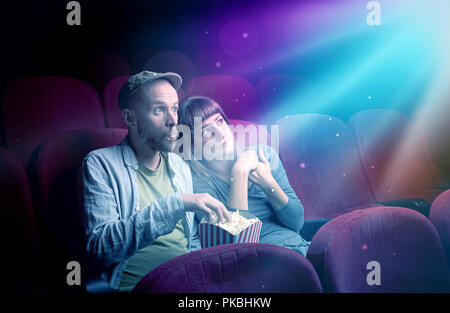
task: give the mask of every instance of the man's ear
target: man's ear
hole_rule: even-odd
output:
[[[135,111],[130,109],[123,109],[122,111],[122,115],[124,120],[128,127],[134,127],[136,124],[136,118]]]

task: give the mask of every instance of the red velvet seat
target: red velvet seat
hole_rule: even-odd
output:
[[[448,189],[441,193],[433,202],[430,211],[429,218],[436,228],[438,232],[446,254],[448,263],[450,267],[450,189]]]
[[[108,82],[103,89],[102,98],[106,122],[107,127],[112,128],[127,128],[122,116],[120,110],[118,103],[118,95],[121,88],[125,83],[129,79],[130,75],[126,75],[124,76],[120,76],[113,79]]]
[[[7,293],[14,292],[20,293],[25,292],[35,292],[44,291],[45,283],[39,281],[42,277],[38,276],[40,272],[40,241],[35,214],[30,191],[29,183],[22,165],[18,158],[4,149],[0,148],[0,193],[2,196],[1,214],[0,219],[2,221],[1,230],[1,247],[2,251],[1,266],[3,270],[2,275],[2,290]]]
[[[386,201],[394,199],[401,199],[416,198],[425,200],[430,204],[438,194],[444,191],[439,186],[436,170],[431,160],[422,131],[403,114],[398,111],[377,109],[358,112],[349,120],[349,124],[355,136],[360,152],[365,172],[377,201]]]
[[[308,260],[299,254],[286,248],[267,244],[228,244],[199,250],[172,259],[160,265],[143,277],[133,290],[134,293],[275,293],[284,292],[289,293],[322,292],[321,284],[314,269]]]
[[[263,120],[263,113],[258,103],[255,88],[246,80],[240,77],[225,75],[206,75],[194,78],[187,87],[186,91],[189,96],[205,96],[215,100],[219,104],[230,119],[238,119],[250,121],[256,123],[261,123]]]
[[[351,212],[337,217],[323,226],[316,234],[307,253],[307,258],[314,266],[320,278],[325,292],[362,292],[367,293],[386,292],[390,293],[397,292],[450,292],[450,275],[440,240],[437,232],[430,221],[420,213],[406,208],[394,207],[376,207]]]
[[[352,134],[345,123],[333,116],[318,114],[301,114],[286,117],[275,123],[279,125],[279,141],[280,157],[284,165],[290,183],[304,206],[305,221],[313,219],[332,218],[356,209],[369,207],[374,205],[374,199],[362,167],[357,147]]]
[[[101,128],[106,126],[100,100],[96,91],[89,85],[79,80],[65,77],[42,76],[22,78],[12,82],[8,85],[3,95],[3,103],[5,138],[8,150],[17,155],[23,164],[27,164],[30,156],[35,148],[50,136],[62,131],[87,128]]]
[[[46,248],[48,262],[52,262],[50,269],[65,269],[67,262],[73,260],[82,262],[85,249],[84,234],[80,218],[81,200],[81,177],[79,173],[83,159],[90,151],[104,147],[115,145],[121,142],[128,132],[124,129],[118,129],[105,128],[101,129],[94,129],[70,131],[59,134],[51,138],[43,144],[39,152],[36,166],[40,208],[42,216],[48,229],[49,235],[48,241],[52,246]],[[64,280],[57,280],[63,287],[67,287]],[[88,270],[84,269],[83,275]]]

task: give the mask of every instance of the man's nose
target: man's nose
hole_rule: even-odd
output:
[[[176,126],[178,121],[178,113],[176,112],[171,112],[169,111],[166,122],[167,126],[170,127]]]

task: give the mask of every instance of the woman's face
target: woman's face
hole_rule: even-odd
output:
[[[214,152],[214,146],[221,146],[224,154],[221,158],[232,153],[233,153],[234,149],[234,136],[225,120],[221,114],[218,113],[211,116],[202,122],[202,142],[204,147],[208,143],[212,148],[213,146],[212,152]],[[212,139],[215,142],[211,142]]]

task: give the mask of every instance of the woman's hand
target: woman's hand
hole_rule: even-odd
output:
[[[234,174],[243,173],[248,175],[251,171],[256,169],[258,165],[258,157],[254,151],[250,150],[249,150],[240,155],[240,156],[233,166],[232,170],[232,174]]]
[[[270,164],[265,157],[262,151],[262,148],[259,148],[259,156],[260,162],[258,162],[256,169],[249,173],[249,181],[257,185],[266,192],[274,188],[277,184],[271,172]]]

